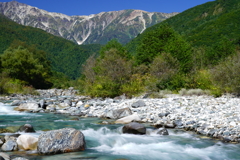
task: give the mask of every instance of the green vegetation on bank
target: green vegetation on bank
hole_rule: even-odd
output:
[[[80,51],[77,46],[71,47],[72,42],[61,43],[62,39],[56,39],[52,38],[46,45],[44,41],[40,43],[32,44],[23,39],[18,39],[2,51],[4,52],[0,57],[0,70],[2,78],[0,82],[0,92],[9,91],[12,86],[20,84],[28,89],[29,85],[38,88],[47,88],[51,87],[62,88],[72,86],[76,87],[81,93],[95,97],[113,97],[124,94],[129,97],[146,92],[151,93],[155,96],[163,90],[169,90],[175,92],[180,92],[184,95],[188,91],[195,92],[199,89],[205,90],[200,94],[207,93],[216,96],[226,93],[240,94],[240,78],[239,74],[240,68],[240,31],[237,29],[240,25],[235,19],[240,7],[240,2],[233,0],[226,1],[222,0],[218,0],[197,6],[154,26],[147,29],[125,46],[121,45],[118,40],[112,40],[100,48],[98,45],[81,46]],[[78,79],[70,81],[68,77]],[[231,24],[232,28],[226,24]],[[42,48],[45,44],[47,48]],[[24,58],[25,55],[30,58]]]

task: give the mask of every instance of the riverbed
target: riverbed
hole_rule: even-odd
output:
[[[148,124],[144,124],[147,128],[147,135],[140,135],[124,134],[120,131],[123,125],[119,124],[111,124],[111,120],[96,118],[84,118],[76,116],[70,116],[62,114],[44,113],[30,113],[14,111],[14,107],[7,104],[0,103],[0,128],[20,126],[28,123],[32,125],[36,131],[36,133],[27,133],[37,137],[45,131],[63,128],[74,128],[81,131],[85,136],[87,147],[86,151],[54,155],[41,156],[32,152],[9,152],[9,154],[25,157],[31,160],[39,159],[46,160],[86,159],[105,160],[118,160],[122,159],[131,160],[179,160],[183,159],[194,160],[235,160],[240,159],[240,144],[223,143],[223,142],[199,135],[193,132],[189,132],[179,129],[168,129],[170,135],[166,136],[156,135],[156,129]],[[101,124],[102,121],[109,121],[110,124]]]

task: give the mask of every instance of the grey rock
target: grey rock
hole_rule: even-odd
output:
[[[177,126],[178,126],[178,127],[183,125],[182,120],[176,120],[172,123]]]
[[[35,131],[32,125],[30,124],[26,124],[22,126],[19,128],[20,133],[21,132],[30,133],[34,133]]]
[[[141,124],[136,122],[131,122],[131,123],[124,125],[123,129],[122,130],[123,133],[138,134],[142,135],[145,134],[146,134],[146,127],[145,129],[144,125]]]
[[[216,129],[210,129],[207,135],[211,136],[212,138],[213,136],[217,131]]]
[[[37,110],[39,108],[39,104],[34,102],[30,102],[28,103],[21,103],[18,107],[14,108],[14,110],[21,111],[26,111]]]
[[[80,151],[85,150],[85,139],[83,133],[78,130],[71,128],[66,128],[62,129],[45,132],[39,136],[38,145],[38,149],[37,149],[40,154],[49,154],[64,153],[69,152]]]
[[[9,105],[14,106],[19,106],[21,102],[20,100],[15,100]]]
[[[43,99],[39,101],[39,104],[41,108],[46,109],[47,104],[46,106],[45,101],[44,99]]]
[[[69,105],[70,107],[72,105],[72,101],[68,99],[66,99],[66,101],[65,99],[63,103],[65,103]]]
[[[141,100],[137,100],[139,101],[133,103],[131,106],[132,108],[136,108],[146,106],[145,102]]]
[[[9,140],[7,141],[2,145],[1,150],[7,152],[16,151],[18,148],[17,144],[15,140]]]
[[[164,117],[169,115],[171,113],[169,112],[165,112],[163,113],[159,113],[158,116],[160,117]]]
[[[193,119],[192,121],[190,121],[186,122],[186,125],[188,125],[196,123]]]
[[[111,110],[105,114],[105,117],[113,119],[117,119],[122,118],[127,116],[132,115],[132,113],[130,109],[131,108],[123,108],[121,109]]]
[[[160,128],[159,130],[158,128],[157,134],[162,135],[169,135],[168,130],[164,128]]]

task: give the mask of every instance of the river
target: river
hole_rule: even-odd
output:
[[[240,159],[240,144],[230,144],[211,139],[207,137],[202,137],[192,132],[186,132],[181,130],[169,129],[169,136],[163,136],[157,135],[154,129],[150,125],[146,124],[147,130],[147,135],[140,135],[122,134],[121,131],[122,125],[111,124],[109,125],[105,125],[99,124],[104,120],[96,118],[84,118],[57,114],[43,113],[21,113],[13,110],[14,107],[7,104],[0,103],[0,128],[19,126],[26,124],[32,124],[37,133],[30,133],[34,136],[38,137],[44,131],[69,127],[82,131],[85,137],[87,148],[84,152],[75,152],[63,154],[51,155],[43,156],[35,154],[31,152],[9,152],[9,154],[22,156],[32,160],[65,160],[69,159],[92,160],[90,159],[99,160],[184,160],[236,160]]]

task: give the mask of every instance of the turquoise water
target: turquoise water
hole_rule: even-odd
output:
[[[169,136],[161,136],[157,135],[154,129],[147,125],[147,135],[138,135],[122,134],[121,131],[122,125],[101,125],[102,119],[94,118],[84,118],[55,114],[33,113],[21,113],[13,110],[14,107],[0,103],[0,128],[3,128],[15,126],[17,127],[27,123],[32,124],[37,132],[32,135],[37,137],[44,131],[69,127],[77,129],[84,133],[87,145],[87,149],[82,152],[76,152],[47,156],[42,156],[29,152],[12,152],[8,154],[12,154],[26,157],[32,160],[65,160],[69,159],[76,160],[92,160],[90,159],[99,160],[236,160],[240,159],[240,144],[229,144],[214,140],[194,134],[193,132],[186,132],[179,130],[169,130]]]

